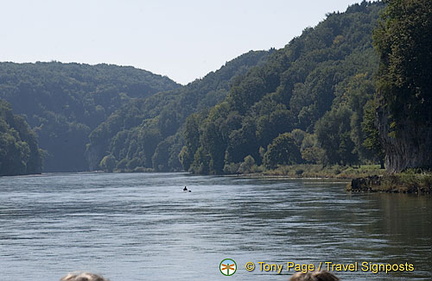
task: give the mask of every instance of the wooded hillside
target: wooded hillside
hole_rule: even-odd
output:
[[[380,153],[367,148],[367,129],[369,124],[370,134],[377,130],[366,118],[375,91],[373,78],[378,66],[378,58],[372,46],[372,34],[376,26],[384,3],[370,3],[364,2],[350,6],[345,13],[333,13],[328,15],[326,19],[315,27],[305,29],[302,35],[292,40],[285,48],[275,51],[264,65],[255,67],[245,74],[235,80],[226,99],[209,110],[200,112],[189,117],[186,123],[185,142],[180,158],[185,169],[197,173],[228,173],[247,172],[254,166],[263,164],[268,169],[275,168],[279,165],[302,163],[312,163],[348,165],[371,162],[379,162]]]
[[[234,79],[239,75],[246,73],[250,68],[263,63],[271,51],[252,51],[242,55],[226,64],[218,70],[210,73],[203,78],[195,81],[183,87],[168,92],[160,93],[149,98],[133,100],[114,113],[91,133],[87,154],[91,169],[103,168],[104,170],[139,171],[147,170],[164,171],[174,171],[183,170],[179,158],[179,154],[184,143],[183,129],[186,118],[191,114],[201,110],[205,110],[223,100],[226,96]]]
[[[35,133],[31,131],[29,126],[23,117],[13,114],[10,105],[5,101],[0,99],[0,176],[11,175],[19,175],[40,173],[42,170],[42,151],[39,150]]]
[[[132,67],[123,67],[103,64],[94,66],[83,64],[51,62],[30,64],[0,63],[0,98],[7,100],[12,106],[14,113],[23,115],[32,128],[38,135],[40,147],[46,151],[44,171],[84,171],[89,169],[85,156],[86,146],[89,141],[89,133],[102,122],[106,120],[111,113],[133,99],[147,97],[162,91],[172,90],[181,86],[168,78],[153,74],[147,71],[136,69]]]
[[[432,168],[432,33],[432,0],[417,0],[405,1],[387,1],[389,5],[384,14],[381,23],[374,36],[375,44],[380,55],[380,66],[377,87],[378,123],[382,146],[385,151],[387,169],[392,172],[399,172],[407,168]]]
[[[430,151],[432,135],[431,77],[432,3],[426,0],[399,0],[353,4],[344,13],[331,13],[315,27],[306,28],[300,36],[293,39],[281,50],[251,51],[227,63],[218,70],[185,86],[181,86],[167,78],[134,68],[105,65],[64,64],[56,62],[28,64],[0,63],[0,98],[7,100],[15,113],[22,114],[39,138],[40,147],[46,151],[45,171],[77,171],[102,169],[108,171],[177,171],[184,170],[202,174],[244,173],[293,164],[352,165],[386,163],[390,171],[399,171],[408,167],[431,167],[432,157]],[[32,139],[23,140],[12,130],[11,119],[25,127],[18,116],[3,122],[3,132],[15,138],[14,143],[34,143]],[[3,111],[11,115],[9,105],[2,104]],[[35,148],[34,162],[40,161],[40,155]],[[33,164],[26,164],[19,169],[20,173]],[[26,155],[26,148],[16,148]]]

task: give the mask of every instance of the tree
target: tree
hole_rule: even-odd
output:
[[[302,160],[299,148],[295,143],[295,139],[293,137],[291,133],[284,133],[275,138],[269,146],[268,145],[267,151],[264,157],[264,163],[266,167],[272,169],[277,167],[277,165],[288,165],[292,164],[301,163]]]
[[[23,117],[13,114],[11,107],[8,103],[0,99],[0,176],[7,175],[15,175],[40,173],[42,169],[42,152],[39,148],[34,132],[30,130],[29,126]]]
[[[0,64],[0,97],[8,101],[14,107],[14,112],[25,115],[26,120],[37,135],[40,146],[46,150],[48,156],[45,160],[45,170],[50,171],[79,171],[88,170],[90,164],[91,168],[96,168],[108,149],[110,138],[123,129],[122,125],[132,126],[142,124],[139,107],[134,107],[135,103],[128,102],[136,99],[149,97],[159,92],[181,88],[178,84],[168,78],[135,68],[110,65],[97,65],[93,66],[73,63],[65,64],[59,62],[18,64],[5,62]],[[94,130],[115,111],[127,104],[127,110],[116,118],[110,119],[109,125],[98,129],[89,139],[89,134]],[[165,115],[160,124],[166,132],[170,130],[175,116]],[[87,146],[90,140],[92,145]]]
[[[112,173],[114,169],[115,168],[117,163],[116,158],[112,155],[107,155],[101,160],[100,165],[100,166],[104,171]]]
[[[226,145],[220,132],[216,124],[212,122],[208,122],[210,123],[204,125],[203,130],[201,143],[205,150],[209,153],[210,159],[209,168],[211,173],[215,173],[218,174],[222,173],[224,165],[224,160]]]
[[[232,79],[228,95],[222,102],[212,108],[203,110],[194,124],[186,124],[185,140],[186,146],[180,155],[185,168],[191,164],[194,171],[221,172],[236,173],[249,154],[259,166],[264,162],[269,167],[291,163],[329,163],[324,160],[335,156],[332,162],[349,164],[361,161],[369,161],[371,156],[362,145],[364,137],[361,125],[363,118],[363,106],[374,95],[374,85],[371,78],[378,65],[378,58],[372,47],[372,32],[380,12],[384,6],[381,2],[365,2],[347,9],[347,13],[334,13],[314,28],[309,28],[283,48],[272,53],[265,62]],[[329,112],[322,123],[332,127],[326,132],[323,125],[322,136],[329,135],[334,142],[327,142],[326,149],[317,141],[314,132],[318,120],[322,119]],[[292,138],[277,137],[293,131]],[[337,150],[334,156],[332,144]],[[322,143],[327,141],[323,138]]]
[[[392,172],[397,172],[406,168],[419,167],[432,167],[432,154],[430,149],[432,145],[432,0],[385,0],[388,4],[379,26],[374,33],[374,44],[380,56],[380,63],[379,72],[377,76],[378,128],[385,152],[386,168]]]
[[[239,173],[249,173],[253,172],[253,168],[255,164],[255,162],[254,158],[250,155],[249,155],[244,158],[244,162],[241,163],[238,170]]]
[[[362,126],[362,130],[366,136],[362,144],[366,148],[373,153],[375,159],[379,161],[381,166],[381,170],[385,168],[384,163],[385,153],[380,139],[379,132],[377,127],[376,112],[376,104],[375,100],[371,100],[364,106],[364,119],[361,125]]]
[[[343,106],[325,114],[323,118],[319,120],[316,124],[315,130],[318,142],[325,151],[326,159],[330,164],[339,164],[344,165],[357,163],[358,159],[358,155],[354,153],[355,145],[350,136],[351,124],[350,120],[353,113],[351,110]]]

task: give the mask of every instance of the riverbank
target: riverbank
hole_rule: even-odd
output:
[[[376,192],[399,193],[426,194],[432,194],[432,172],[427,172],[419,170],[409,170],[405,172],[396,174],[388,174],[385,169],[380,169],[379,165],[344,166],[336,165],[330,166],[301,164],[301,165],[280,166],[276,169],[263,171],[255,170],[255,172],[246,174],[241,174],[241,176],[254,177],[302,178],[315,179],[330,179],[347,180],[347,190],[353,192]]]
[[[362,177],[366,177],[374,175],[381,175],[385,173],[385,169],[380,169],[380,165],[372,165],[350,166],[333,165],[329,166],[306,164],[299,164],[297,165],[281,166],[276,169],[263,171],[259,173],[263,176],[270,176],[274,177],[277,176],[281,177],[298,178],[317,178],[340,179],[344,179],[348,180],[357,178]]]
[[[347,191],[358,192],[377,192],[398,193],[421,194],[432,194],[432,173],[424,173],[416,174],[408,172],[409,173],[390,174],[379,176],[375,175],[361,178],[352,179],[351,183],[347,187]]]

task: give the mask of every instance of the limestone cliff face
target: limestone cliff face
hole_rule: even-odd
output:
[[[385,1],[388,5],[382,15],[380,23],[374,33],[374,44],[380,56],[380,65],[377,77],[377,98],[379,107],[377,113],[377,123],[386,157],[387,169],[391,172],[398,172],[407,168],[432,168],[432,32],[432,0],[401,0],[399,1]]]
[[[401,171],[408,168],[428,168],[432,167],[432,129],[431,118],[432,112],[421,122],[415,121],[408,117],[403,120],[398,122],[397,128],[391,128],[390,123],[389,116],[391,116],[384,106],[378,108],[377,113],[378,128],[385,152],[385,164],[388,171],[393,173]]]

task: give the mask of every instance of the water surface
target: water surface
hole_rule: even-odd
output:
[[[194,176],[179,173],[159,174],[90,174],[50,174],[38,176],[8,177],[0,178],[0,260],[1,280],[57,280],[69,271],[89,271],[103,274],[113,281],[158,280],[287,280],[293,274],[285,269],[280,273],[260,271],[259,262],[282,265],[291,262],[301,265],[331,262],[335,264],[367,263],[406,264],[414,265],[414,271],[383,273],[358,270],[336,272],[344,280],[432,280],[432,201],[430,196],[421,196],[386,194],[349,194],[344,189],[346,183],[300,180],[243,179],[230,177]],[[234,276],[226,277],[219,272],[219,264],[223,258],[233,258],[239,268]],[[258,267],[252,272],[245,271],[244,264],[251,261]],[[193,192],[182,192],[185,185]]]

